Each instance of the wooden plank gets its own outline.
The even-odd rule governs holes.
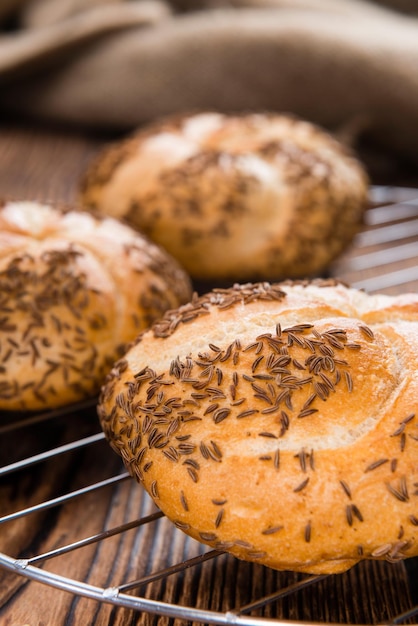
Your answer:
[[[7,198],[45,201],[43,202],[77,203],[78,182],[89,161],[102,144],[104,140],[65,131],[42,129],[30,126],[25,127],[10,125],[6,127],[0,125],[0,197]]]

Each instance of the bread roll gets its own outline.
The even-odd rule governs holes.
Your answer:
[[[87,208],[95,208],[106,214],[124,218],[170,252],[194,278],[204,281],[271,280],[320,274],[350,242],[361,225],[367,201],[368,183],[363,167],[331,136],[310,123],[279,114],[254,114],[231,116],[208,112],[163,121],[103,151],[92,164],[82,182],[81,204]]]
[[[7,202],[0,205],[0,410],[29,410],[56,407],[80,400],[97,392],[112,362],[126,350],[126,344],[167,310],[187,301],[191,296],[189,278],[171,257],[132,229],[110,218],[98,218],[81,211],[59,209],[33,202]]]
[[[144,332],[122,360],[115,364],[100,395],[99,415],[107,438],[131,472],[175,525],[196,539],[241,558],[276,568],[314,573],[333,573],[345,571],[362,559],[385,559],[395,561],[418,554],[418,295],[372,296],[331,281],[246,284],[212,291],[173,311]]]

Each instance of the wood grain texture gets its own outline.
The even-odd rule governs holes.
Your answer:
[[[138,588],[131,592],[170,603],[223,612],[240,608],[260,598],[283,590],[281,599],[267,603],[253,615],[276,619],[365,624],[378,624],[413,606],[405,563],[368,562],[360,564],[345,574],[323,578],[310,587],[289,594],[286,589],[305,577],[293,573],[278,572],[224,555]],[[79,178],[89,160],[104,140],[63,131],[18,126],[0,127],[0,196],[68,203],[74,202]],[[0,525],[0,550],[16,558],[37,555],[155,512],[155,507],[139,486],[130,479],[74,499],[62,506]],[[163,518],[38,564],[50,571],[103,587],[124,584],[203,553],[206,549],[186,536]],[[167,626],[184,626],[186,621],[118,607],[73,595],[0,570],[0,624],[6,626],[80,626]],[[5,514],[88,485],[123,471],[118,459],[103,441],[35,467],[0,479],[0,515]],[[384,206],[389,197],[402,207],[381,213],[387,224],[407,223],[407,237],[403,244],[411,244],[408,259],[399,253],[396,258],[376,267],[365,255],[380,253],[385,256],[390,247],[393,259],[395,245],[386,241],[376,244],[365,235],[341,258],[331,271],[341,278],[359,283],[387,276],[392,272],[415,271],[418,265],[418,233],[412,234],[411,223],[418,224],[418,191],[387,189],[375,202]],[[93,408],[7,434],[1,434],[1,428],[10,417],[0,415],[0,465],[98,431],[97,419]],[[404,283],[397,282],[384,288],[388,294],[418,288],[418,276]],[[373,223],[378,213],[365,227],[365,233],[383,227]]]
[[[66,131],[50,130],[29,126],[24,127],[9,125],[0,128],[0,197],[56,202],[71,203],[76,202],[78,180],[95,151],[103,144],[103,140],[87,137]]]

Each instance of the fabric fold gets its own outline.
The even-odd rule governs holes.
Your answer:
[[[0,37],[0,84],[10,77],[15,78],[23,69],[27,72],[40,67],[43,69],[60,63],[61,58],[66,58],[70,52],[76,55],[80,53],[80,46],[85,46],[95,39],[99,39],[116,32],[155,24],[169,16],[170,12],[166,4],[157,0],[149,0],[137,3],[125,3],[117,6],[109,5],[93,8],[71,17],[62,22],[40,28],[21,31]]]
[[[32,117],[43,122],[55,121],[84,128],[126,131],[159,117],[192,110],[215,109],[222,111],[267,110],[290,112],[331,129],[352,128],[394,153],[418,160],[418,20],[362,0],[241,0],[196,2],[192,11],[188,0],[175,0],[171,3],[154,0],[137,0],[81,10],[71,17],[48,26],[3,34],[0,40],[0,112]]]

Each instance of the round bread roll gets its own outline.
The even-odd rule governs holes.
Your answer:
[[[166,311],[190,299],[191,295],[189,278],[173,258],[132,229],[111,218],[97,218],[82,211],[60,209],[34,202],[2,202],[0,209],[0,410],[29,410],[56,407],[80,400],[97,393],[110,366],[127,348],[127,343]]]
[[[399,296],[369,295],[329,280],[316,282],[250,283],[226,289],[216,289],[171,312],[147,330],[113,368],[100,396],[99,415],[106,437],[133,476],[142,483],[160,509],[184,532],[216,549],[275,568],[313,573],[335,573],[344,571],[363,559],[385,559],[395,561],[418,554],[418,294]]]
[[[253,114],[232,116],[209,112],[163,121],[105,149],[92,164],[82,182],[81,203],[85,208],[95,208],[106,214],[123,218],[170,252],[194,278],[204,281],[225,280],[259,280],[311,276],[321,273],[349,243],[360,228],[367,203],[368,181],[363,168],[342,145],[325,132],[310,123],[279,114]]]

